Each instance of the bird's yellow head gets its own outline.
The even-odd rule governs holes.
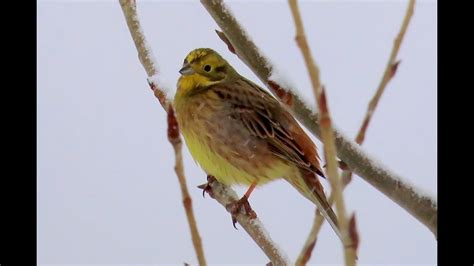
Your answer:
[[[235,73],[235,70],[230,66],[226,60],[213,50],[209,48],[200,48],[192,51],[188,54],[184,60],[182,68],[179,71],[181,75],[178,81],[178,94],[186,94],[191,93],[196,90],[208,87],[214,84],[220,83],[224,81]]]

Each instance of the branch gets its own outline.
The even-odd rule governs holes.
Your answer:
[[[329,109],[324,88],[321,87],[319,68],[314,60],[308,43],[305,36],[304,27],[296,0],[289,0],[290,8],[294,19],[296,30],[296,35],[295,39],[303,55],[310,78],[320,114],[319,120],[321,128],[322,139],[324,146],[324,152],[327,165],[327,171],[328,177],[332,190],[335,196],[336,209],[339,226],[344,244],[345,265],[355,265],[356,256],[349,237],[348,228],[348,223],[346,215],[346,210],[342,190],[341,180],[339,174],[336,156],[336,150],[332,125]]]
[[[357,135],[356,139],[356,143],[361,144],[364,140],[366,131],[372,116],[383,93],[389,81],[393,78],[395,74],[400,61],[396,61],[396,58],[405,34],[414,11],[415,0],[410,0],[406,12],[405,16],[403,20],[402,25],[398,34],[394,41],[393,47],[382,78],[379,84],[375,94],[368,105],[368,109],[366,115]]]
[[[382,95],[389,81],[394,77],[400,61],[395,61],[402,41],[405,34],[414,11],[415,0],[410,0],[399,32],[395,38],[388,62],[381,80],[377,89],[369,104],[365,117],[358,132],[355,140],[357,144],[361,145],[365,139],[365,134],[373,114]],[[312,228],[297,262],[297,265],[304,265],[308,260],[315,245],[310,243],[316,243],[317,236],[325,220],[323,216],[318,211],[317,213]],[[349,184],[352,179],[352,172],[348,170],[345,170],[342,175],[343,189]],[[331,206],[335,198],[332,191],[328,201]]]
[[[322,223],[321,219],[317,220],[319,219],[317,218],[323,218],[320,212],[316,210],[316,215],[310,232],[296,261],[295,265],[299,266],[303,266],[306,265],[310,258],[311,258],[312,252],[315,246],[317,239],[318,234],[321,228]],[[329,202],[330,205],[332,205],[332,202]]]
[[[250,218],[241,207],[241,209],[235,217],[237,221],[244,229],[271,261],[272,265],[290,265],[292,264],[285,253],[283,252],[271,238],[261,222],[258,218]],[[212,189],[209,195],[226,208],[229,213],[232,211],[227,207],[239,200],[238,196],[235,191],[213,179],[208,179],[208,184]]]
[[[189,194],[184,173],[182,154],[182,143],[179,132],[179,128],[174,114],[174,110],[170,102],[166,97],[164,91],[158,87],[157,82],[149,80],[149,84],[155,95],[160,102],[162,106],[168,114],[168,139],[173,147],[175,155],[175,170],[181,189],[183,203],[191,234],[193,244],[198,259],[199,265],[206,265],[206,263],[200,235],[197,226],[192,206],[192,200]],[[157,66],[155,62],[151,51],[146,44],[146,40],[140,25],[137,15],[135,1],[119,0],[131,34],[137,49],[140,61],[145,69],[149,77],[157,77]]]
[[[336,207],[337,217],[338,217],[340,230],[343,237],[344,244],[345,264],[348,265],[355,265],[356,257],[356,251],[351,240],[348,229],[348,223],[343,195],[342,193],[343,189],[343,185],[338,170],[338,165],[336,157],[336,150],[329,112],[324,87],[317,97],[319,109],[321,114],[320,117],[320,122],[327,166],[327,171],[332,190],[331,193],[334,194],[334,199]]]
[[[390,55],[389,59],[380,82],[374,95],[370,101],[363,121],[360,127],[357,135],[355,141],[357,144],[361,145],[365,139],[366,132],[379,101],[387,85],[392,79],[395,75],[399,65],[401,61],[396,61],[396,58],[405,34],[414,11],[415,0],[410,0],[400,29],[395,39]],[[352,172],[349,170],[345,170],[343,174],[343,181],[347,184],[351,182],[352,178]]]
[[[323,224],[325,220],[321,213],[318,211],[316,211],[316,215],[310,232],[304,245],[302,250],[299,255],[297,260],[296,265],[306,265],[310,258],[313,249],[317,240],[317,237]],[[328,203],[332,206],[334,202],[335,196],[334,190],[331,193],[328,199]],[[354,250],[357,251],[358,241],[359,240],[355,241],[351,236],[352,244],[354,246]],[[342,190],[344,190],[348,183],[344,182],[345,180],[343,174],[342,181]],[[355,229],[355,223],[354,226]]]
[[[153,53],[149,47],[142,29],[138,18],[136,8],[136,4],[134,0],[119,0],[123,12],[131,35],[136,47],[138,54],[139,59],[145,70],[149,78],[149,84],[155,95],[160,102],[165,111],[168,111],[169,100],[164,89],[159,87],[157,82],[152,79],[158,76],[158,67],[154,59]]]
[[[384,166],[377,163],[371,158],[354,142],[344,136],[333,126],[338,157],[346,163],[350,169],[407,211],[429,229],[437,236],[437,202],[429,196],[424,194],[408,183],[400,176],[391,172]],[[200,0],[203,5],[219,26],[223,30],[223,34],[232,48],[239,57],[277,97],[289,107],[297,119],[311,132],[321,139],[320,125],[317,119],[318,115],[308,108],[306,103],[291,91],[295,88],[286,88],[270,79],[273,67],[269,62],[260,52],[256,46],[249,38],[225,5],[219,0]]]
[[[410,0],[400,29],[395,39],[384,73],[375,93],[368,105],[367,111],[366,113],[355,140],[357,144],[361,145],[365,139],[366,132],[370,123],[371,119],[381,97],[387,85],[395,75],[399,65],[401,61],[395,61],[402,42],[414,12],[415,0]],[[344,171],[343,178],[344,182],[349,183],[352,178],[352,172],[348,171]]]
[[[168,110],[168,114],[167,118],[168,122],[168,140],[172,145],[174,149],[175,155],[175,171],[178,178],[181,190],[182,195],[182,199],[191,233],[193,243],[196,253],[198,259],[199,265],[206,265],[206,262],[203,249],[200,235],[197,226],[192,206],[192,200],[189,194],[187,187],[184,171],[182,153],[182,141],[180,137],[179,129],[178,124],[176,118],[174,114],[174,110],[171,105]]]

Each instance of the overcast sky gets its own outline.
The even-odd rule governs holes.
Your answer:
[[[146,84],[146,74],[140,63],[118,1],[39,1],[37,14],[38,150],[38,263],[45,264],[167,264],[197,263],[182,205],[178,182],[173,170],[174,160],[172,149],[166,138],[166,115]],[[389,85],[372,120],[363,149],[384,165],[433,197],[437,196],[437,5],[435,1],[419,1],[411,24],[399,54],[402,61],[395,78]],[[406,1],[301,1],[300,5],[310,47],[321,69],[321,79],[326,88],[334,123],[348,136],[354,137],[386,64],[394,38],[400,26],[406,7]],[[429,230],[400,207],[356,175],[344,194],[348,210],[356,213],[361,242],[358,263],[362,265],[387,264],[437,264],[437,242]],[[261,84],[253,73],[231,53],[214,33],[217,26],[198,1],[139,1],[138,9],[145,33],[160,66],[161,77],[173,91],[183,59],[191,49],[208,46],[218,51],[243,75]],[[299,91],[310,104],[315,103],[303,59],[294,41],[294,26],[287,1],[231,1],[229,6],[255,42]],[[234,229],[229,215],[222,206],[208,197],[204,198],[196,186],[205,182],[206,178],[184,147],[185,171],[208,264],[264,264],[269,261],[242,228]],[[272,237],[291,259],[295,260],[309,232],[314,216],[314,206],[284,181],[276,181],[253,192],[250,202]],[[322,229],[311,260],[316,265],[343,263],[343,252],[339,240],[326,223]],[[236,188],[241,195],[246,188]],[[322,181],[328,191],[330,184]]]

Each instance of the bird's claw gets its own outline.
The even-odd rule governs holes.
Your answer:
[[[203,197],[205,197],[205,193],[207,192],[212,198],[212,187],[208,184],[210,183],[204,183],[204,184],[197,186],[199,188],[203,190],[202,193]]]
[[[258,217],[251,207],[246,196],[243,196],[242,198],[234,202],[230,203],[226,206],[226,209],[231,213],[232,221],[234,228],[237,229],[236,226],[237,220],[236,218],[242,207],[244,208],[245,213],[250,219],[254,219]]]
[[[204,191],[202,193],[203,195],[204,198],[205,196],[206,191],[212,198],[214,198],[211,185],[210,184],[216,180],[214,176],[208,175],[207,178],[207,183],[198,186],[196,186]]]

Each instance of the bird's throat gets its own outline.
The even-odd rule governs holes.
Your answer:
[[[208,78],[208,77],[195,73],[197,74],[188,75],[184,75],[179,78],[177,86],[177,96],[185,96],[190,95],[197,90],[201,88],[206,88],[217,83],[219,83],[219,81],[213,81]]]

